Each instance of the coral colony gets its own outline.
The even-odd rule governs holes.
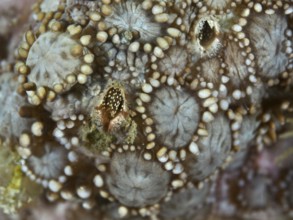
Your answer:
[[[12,69],[2,64],[0,76],[1,163],[0,206],[3,212],[17,219],[46,219],[45,214],[55,219],[77,219],[85,216],[89,219],[150,219],[175,220],[220,219],[209,217],[215,213],[240,219],[289,219],[293,217],[293,170],[292,159],[293,61],[293,4],[290,0],[55,0],[41,0],[33,5],[28,24],[15,50]]]

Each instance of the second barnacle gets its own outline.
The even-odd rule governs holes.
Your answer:
[[[84,125],[81,129],[81,133],[84,139],[91,144],[92,146],[94,142],[87,139],[99,139],[99,143],[103,138],[107,146],[112,141],[116,141],[120,143],[133,143],[136,137],[136,124],[132,117],[132,113],[130,109],[128,109],[127,102],[125,95],[125,91],[123,86],[117,82],[113,82],[108,84],[101,95],[93,102],[97,102],[90,115],[91,120]]]

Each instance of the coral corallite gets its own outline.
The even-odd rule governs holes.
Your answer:
[[[13,52],[16,56],[10,65],[3,61],[0,67],[0,121],[0,157],[8,152],[11,156],[0,163],[0,169],[20,168],[23,174],[15,172],[19,177],[8,176],[10,183],[0,181],[0,196],[13,195],[30,189],[29,184],[19,184],[27,179],[41,186],[40,207],[47,205],[53,214],[60,205],[63,210],[61,219],[74,219],[84,215],[88,219],[160,219],[165,220],[189,219],[194,220],[207,219],[210,214],[229,216],[245,219],[253,219],[273,203],[273,209],[285,219],[293,214],[292,165],[280,166],[275,162],[265,166],[264,152],[273,157],[273,151],[280,155],[288,151],[288,157],[292,156],[287,146],[275,151],[267,150],[281,137],[292,135],[293,75],[293,4],[291,0],[200,0],[40,0],[33,5],[26,30]],[[36,209],[29,205],[37,202],[35,197],[21,197],[11,196],[16,205],[12,211],[0,198],[0,204],[5,213],[14,214],[20,219],[39,219],[45,215],[46,207]],[[19,183],[17,188],[12,186],[15,181]],[[26,214],[24,210],[29,210],[32,215]]]

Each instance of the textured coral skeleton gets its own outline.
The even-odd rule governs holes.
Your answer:
[[[160,219],[165,220],[190,219],[194,220],[227,218],[236,219],[287,219],[293,218],[293,186],[292,141],[293,119],[293,4],[291,0],[94,0],[39,0],[33,5],[19,37],[12,38],[1,46],[8,52],[1,55],[0,78],[0,141],[1,175],[6,179],[0,182],[0,208],[13,219],[47,219],[50,215],[58,219]],[[0,39],[15,34],[3,29]]]

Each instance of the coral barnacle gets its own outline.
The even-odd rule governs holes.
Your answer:
[[[213,16],[209,16],[207,17],[203,17],[198,20],[194,26],[193,32],[190,34],[192,34],[193,44],[193,50],[197,53],[202,57],[207,57],[205,56],[211,57],[215,55],[218,52],[222,45],[221,46],[220,35],[220,27],[219,22],[217,18]]]

